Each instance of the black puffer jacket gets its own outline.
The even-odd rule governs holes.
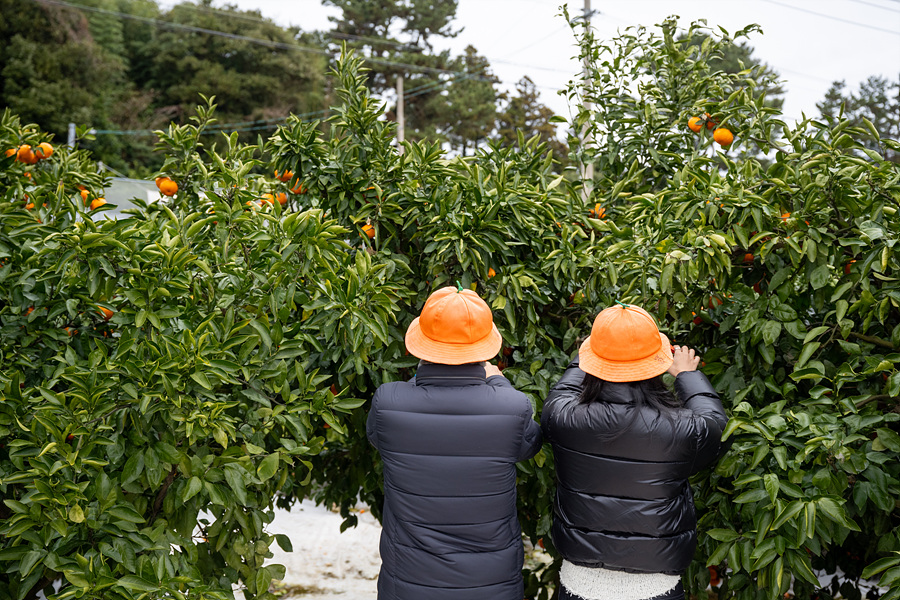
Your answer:
[[[413,381],[384,384],[376,391],[368,417],[366,435],[382,456],[385,498],[381,544],[382,567],[378,582],[378,600],[519,600],[523,599],[521,531],[516,512],[516,462],[532,457],[541,447],[541,435],[527,398],[500,375],[487,378],[481,365],[453,365],[421,364]]]
[[[580,397],[584,376],[576,358],[548,396],[541,419],[545,440],[552,442],[558,479],[552,540],[564,558],[576,565],[634,572],[682,574],[691,561],[696,543],[696,516],[688,477],[715,462],[724,450],[721,438],[727,419],[718,396],[705,376],[698,371],[680,373],[675,380],[675,391],[684,406],[671,412],[671,420],[646,407],[631,421],[634,405],[629,384],[605,382],[601,400],[582,405]],[[621,431],[621,435],[611,441],[607,438]]]

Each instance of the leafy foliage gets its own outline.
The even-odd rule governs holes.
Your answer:
[[[426,140],[395,147],[393,128],[371,97],[358,58],[338,62],[335,115],[322,124],[293,118],[262,146],[245,146],[232,134],[205,148],[213,107],[200,107],[195,123],[159,132],[165,173],[179,184],[173,201],[144,206],[121,221],[94,220],[77,195],[79,183],[94,193],[102,184],[83,152],[63,149],[34,167],[0,158],[0,287],[0,490],[5,500],[0,517],[0,571],[9,574],[8,598],[23,598],[61,575],[66,581],[57,597],[222,597],[237,580],[260,599],[281,568],[261,565],[274,538],[264,530],[274,502],[284,506],[306,495],[340,507],[350,527],[358,499],[380,511],[380,466],[364,435],[365,401],[382,382],[410,377],[417,361],[404,350],[403,333],[431,291],[457,279],[489,301],[505,342],[501,357],[504,374],[534,402],[536,412],[598,310],[617,299],[640,304],[655,314],[672,339],[699,348],[733,418],[727,433],[733,448],[714,470],[694,481],[701,540],[685,581],[693,594],[711,582],[707,564],[721,567],[720,598],[779,598],[792,582],[798,596],[816,589],[811,570],[881,576],[882,585],[896,587],[900,370],[896,237],[900,174],[882,155],[900,146],[873,128],[808,121],[789,128],[753,89],[753,75],[710,70],[703,61],[731,42],[711,36],[700,48],[674,38],[675,22],[666,21],[661,32],[627,31],[607,45],[582,35],[591,81],[572,83],[568,95],[595,102],[578,114],[572,129],[592,128],[591,145],[572,140],[573,158],[596,160],[598,176],[585,203],[580,183],[559,175],[537,136],[512,148],[494,144],[469,157],[449,157]],[[519,510],[525,535],[548,546],[554,481],[552,455],[547,447],[519,468]],[[687,130],[688,117],[706,112],[737,134],[734,147],[714,152],[708,133]],[[41,141],[43,135],[6,114],[0,132],[3,148]],[[527,597],[547,599],[559,561],[526,575]],[[258,200],[285,192],[286,205]],[[286,183],[267,177],[273,171],[292,173]],[[96,306],[116,311],[107,322]]]

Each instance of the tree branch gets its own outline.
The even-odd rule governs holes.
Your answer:
[[[900,349],[895,346],[890,342],[886,340],[873,336],[864,335],[854,332],[850,332],[851,336],[856,338],[873,344],[879,346],[892,350],[896,350]]]
[[[900,401],[900,397],[893,396],[886,394],[877,395],[871,396],[857,403],[855,407],[860,408],[871,402],[878,402],[888,400]]]
[[[166,477],[162,487],[160,489],[154,502],[152,515],[150,521],[153,522],[158,514],[160,510],[165,497],[177,474],[177,466],[173,466],[171,470]]]

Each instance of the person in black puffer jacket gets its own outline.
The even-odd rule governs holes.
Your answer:
[[[367,437],[379,451],[383,460],[384,500],[380,551],[382,566],[378,581],[378,600],[523,600],[522,566],[524,554],[516,508],[516,462],[533,457],[541,447],[540,426],[532,419],[532,408],[526,396],[512,387],[495,366],[485,363],[499,352],[502,342],[488,306],[473,291],[447,287],[433,293],[407,332],[406,343],[409,352],[422,360],[412,381],[386,383],[376,390],[367,421]]]
[[[700,360],[690,348],[672,346],[648,313],[637,307],[622,304],[602,311],[595,320],[592,331],[576,358],[550,393],[544,405],[541,421],[545,440],[552,443],[558,482],[551,538],[564,559],[561,571],[562,600],[682,600],[684,596],[681,576],[691,561],[696,544],[696,515],[688,477],[714,463],[726,450],[721,438],[727,419],[718,396],[706,377],[696,369]],[[675,396],[662,384],[661,375],[667,371],[675,376]]]

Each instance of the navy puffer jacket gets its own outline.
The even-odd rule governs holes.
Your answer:
[[[378,600],[521,600],[524,596],[522,579],[523,549],[516,509],[516,462],[533,457],[541,446],[540,428],[532,418],[531,406],[524,394],[516,390],[502,375],[486,378],[483,365],[452,366],[422,363],[413,381],[386,383],[376,391],[368,417],[366,434],[383,459],[384,492],[383,529],[380,548],[382,567],[378,582]]]
[[[552,442],[558,482],[551,538],[563,557],[576,565],[632,572],[682,574],[691,561],[696,543],[696,515],[688,477],[715,462],[725,449],[720,439],[727,420],[720,401],[705,375],[698,371],[680,373],[675,380],[675,392],[684,407],[672,410],[669,419],[647,406],[631,421],[635,406],[630,385],[626,383],[604,382],[600,400],[585,404],[580,402],[584,373],[575,360],[548,396],[541,418],[545,440]]]

